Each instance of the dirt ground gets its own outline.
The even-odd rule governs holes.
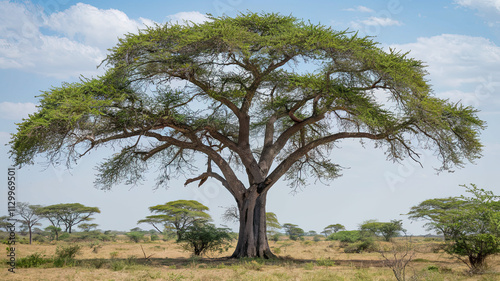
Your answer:
[[[82,247],[80,252],[76,257],[77,265],[56,268],[46,265],[33,268],[16,268],[16,273],[9,273],[7,266],[3,263],[4,274],[0,274],[0,280],[218,280],[390,280],[396,280],[393,272],[386,261],[405,260],[404,253],[412,255],[412,260],[406,268],[406,279],[421,280],[500,280],[500,258],[496,256],[488,260],[489,269],[486,274],[472,276],[467,273],[468,268],[463,262],[439,250],[440,242],[432,241],[415,240],[411,251],[392,250],[392,243],[379,242],[380,247],[386,249],[386,260],[380,252],[358,253],[345,253],[338,241],[288,241],[270,242],[271,249],[281,258],[277,260],[261,260],[257,259],[237,260],[228,258],[233,248],[228,252],[195,259],[178,244],[172,241],[160,241],[137,243],[119,240],[115,242],[102,242],[98,244],[90,242],[79,243]],[[37,253],[46,258],[54,257],[57,247],[72,245],[65,242],[54,244],[16,245],[16,259]]]

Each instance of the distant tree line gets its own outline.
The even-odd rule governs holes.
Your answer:
[[[85,206],[79,203],[68,203],[45,206],[37,205],[32,205],[26,202],[18,202],[16,205],[16,214],[19,218],[16,220],[21,223],[21,229],[27,230],[29,237],[29,244],[32,244],[33,227],[41,225],[40,221],[44,219],[50,222],[51,226],[47,227],[46,230],[54,234],[54,238],[58,241],[60,232],[71,233],[75,226],[82,223],[81,226],[84,231],[89,231],[92,229],[97,227],[97,224],[91,224],[83,223],[93,220],[93,215],[100,212],[99,208]],[[6,217],[0,217],[0,226],[5,227],[7,224]]]

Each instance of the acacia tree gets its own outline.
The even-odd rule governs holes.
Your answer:
[[[185,183],[199,182],[200,186],[209,178],[219,181],[234,197],[240,213],[239,240],[232,257],[273,257],[266,236],[266,200],[268,191],[282,178],[290,182],[292,187],[303,185],[309,175],[322,180],[331,180],[339,176],[339,167],[330,156],[330,152],[344,139],[372,140],[376,147],[385,148],[389,160],[399,161],[408,157],[418,162],[417,148],[434,150],[444,170],[460,167],[480,156],[479,132],[484,126],[475,109],[434,97],[425,77],[426,73],[423,63],[395,50],[384,51],[371,39],[358,37],[356,33],[333,30],[329,27],[302,21],[294,17],[275,14],[258,14],[249,12],[235,17],[211,17],[206,23],[181,25],[168,23],[127,35],[112,49],[103,64],[108,68],[104,76],[52,88],[42,93],[39,110],[21,123],[11,142],[11,155],[17,165],[32,164],[35,155],[41,154],[52,163],[72,163],[89,152],[103,146],[122,147],[121,151],[100,164],[95,184],[105,190],[120,182],[134,184],[141,180],[151,165],[158,164],[158,186],[167,185],[171,176],[194,174]],[[247,177],[239,177],[238,167],[243,167]]]
[[[447,241],[452,235],[452,230],[448,228],[444,221],[448,214],[455,212],[459,212],[459,209],[463,203],[463,201],[456,197],[449,197],[447,198],[441,198],[429,199],[422,202],[418,205],[411,207],[410,212],[407,214],[411,220],[423,220],[427,221],[425,224],[426,230],[431,231],[433,230],[437,232],[437,234],[442,234]]]
[[[37,214],[40,216],[49,220],[54,228],[55,229],[60,228],[61,224],[65,227],[64,231],[70,233],[72,232],[72,228],[79,223],[89,221],[93,219],[91,216],[97,213],[101,213],[98,207],[89,207],[79,203],[64,203],[62,204],[58,204],[47,206],[41,207],[37,209]],[[56,239],[58,239],[58,234],[56,230]]]
[[[298,225],[290,223],[286,223],[282,225],[282,227],[285,231],[286,234],[289,235],[289,239],[294,241],[300,239],[305,235],[305,231],[302,228],[298,227]]]
[[[0,216],[0,229],[1,227],[2,231],[9,232],[12,225],[12,223],[7,220],[12,217],[8,216]]]
[[[202,224],[211,220],[211,216],[207,212],[209,208],[195,200],[175,200],[177,201],[172,201],[165,204],[149,207],[149,211],[156,214],[148,216],[144,219],[137,222],[140,223],[148,223],[152,225],[160,232],[162,232],[157,226],[158,224],[162,225],[166,228],[175,229],[177,235],[177,239],[181,240],[183,234],[187,228],[197,223]]]
[[[25,202],[20,202],[16,204],[16,212],[21,218],[19,221],[28,229],[29,237],[29,243],[32,244],[32,230],[33,226],[42,225],[38,222],[43,218],[38,215],[38,209],[42,206],[38,205],[30,205],[29,203]]]
[[[463,185],[472,196],[468,197],[464,196],[439,199],[435,199],[427,200],[412,208],[408,214],[410,219],[416,220],[421,219],[429,220],[426,226],[443,234],[446,240],[445,251],[456,256],[466,264],[468,265],[473,273],[482,272],[486,266],[486,259],[488,256],[500,253],[500,196],[495,195],[492,191],[480,189],[472,183],[470,187]]]
[[[324,237],[328,237],[330,234],[334,233],[337,233],[338,231],[345,230],[345,226],[337,223],[338,224],[333,224],[326,226],[322,232],[320,232],[326,236]]]
[[[386,241],[390,241],[394,237],[400,234],[400,232],[407,232],[402,226],[402,220],[392,220],[389,222],[379,222],[375,220],[369,220],[360,225],[360,231],[369,233],[375,235],[379,235],[383,237]]]
[[[83,231],[85,232],[89,232],[93,230],[96,230],[98,226],[98,224],[94,223],[82,223],[77,227],[79,228]]]

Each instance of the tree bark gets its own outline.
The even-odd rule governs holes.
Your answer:
[[[29,243],[31,246],[32,242],[32,226],[29,225],[28,227],[29,231]]]
[[[270,250],[266,233],[266,201],[267,191],[259,194],[257,191],[257,186],[250,187],[242,200],[238,201],[238,206],[240,214],[240,224],[238,242],[235,250],[231,257],[233,258],[254,257],[266,258],[267,259],[276,257]]]

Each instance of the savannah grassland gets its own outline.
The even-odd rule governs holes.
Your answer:
[[[247,259],[239,260],[224,258],[232,252],[234,246],[226,253],[210,255],[210,257],[194,258],[178,244],[172,241],[160,241],[136,243],[130,242],[120,236],[115,242],[80,242],[81,249],[73,266],[55,267],[50,263],[31,268],[17,268],[15,275],[9,272],[4,261],[0,269],[4,271],[0,276],[0,280],[174,280],[327,280],[395,280],[392,270],[384,264],[384,260],[379,252],[361,253],[344,253],[339,241],[292,241],[286,240],[275,242],[270,241],[270,246],[281,259],[275,260]],[[406,280],[500,280],[500,256],[488,259],[488,272],[481,275],[468,276],[466,265],[439,250],[439,246],[442,242],[421,238],[413,238],[412,243],[414,253],[413,260],[406,269]],[[48,259],[54,256],[57,247],[66,247],[73,244],[64,242],[27,245],[16,245],[17,259],[36,253]],[[391,248],[392,243],[378,242],[379,247]],[[389,252],[387,257],[392,259],[394,252]]]

